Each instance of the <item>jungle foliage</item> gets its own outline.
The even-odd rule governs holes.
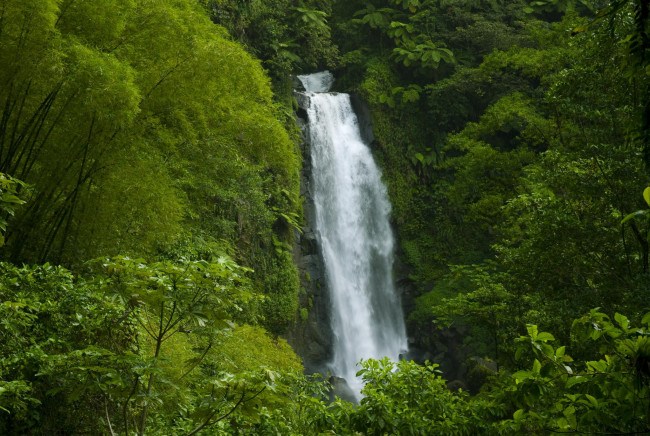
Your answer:
[[[26,183],[21,188],[25,204],[8,223],[3,257],[15,263],[50,262],[77,268],[85,261],[100,256],[131,255],[152,258],[206,258],[225,253],[254,270],[253,279],[259,292],[281,295],[283,307],[269,307],[268,326],[280,331],[292,321],[297,303],[297,273],[285,250],[276,250],[278,242],[292,242],[293,225],[290,219],[301,215],[295,132],[286,130],[281,107],[273,103],[269,80],[258,62],[228,38],[224,29],[211,23],[205,11],[192,1],[175,2],[53,1],[28,2],[8,0],[2,2],[0,96],[2,115],[0,119],[0,171]]]
[[[0,372],[0,434],[124,434],[165,433],[167,425],[187,434],[226,419],[234,408],[245,410],[279,368],[285,372],[298,371],[301,365],[286,343],[270,337],[291,325],[298,311],[298,276],[289,252],[294,230],[300,223],[298,134],[287,126],[286,108],[274,103],[270,80],[259,62],[210,20],[205,8],[193,1],[4,1],[0,3],[0,222],[3,266],[1,275],[2,345]],[[168,421],[178,413],[184,415],[176,425]],[[269,366],[258,358],[268,352]]]
[[[623,218],[645,206],[641,192],[649,185],[647,108],[650,101],[650,83],[647,2],[625,1],[528,2],[472,1],[388,1],[355,2],[352,20],[338,23],[332,34],[341,36],[343,85],[359,92],[371,105],[375,125],[376,153],[383,166],[401,244],[401,258],[407,262],[418,297],[410,317],[411,328],[426,347],[441,328],[462,323],[472,328],[470,348],[514,369],[514,341],[527,323],[537,324],[568,342],[571,322],[596,306],[609,313],[621,312],[638,321],[648,308],[648,226],[643,214]]]
[[[283,0],[199,0],[209,12],[212,20],[228,29],[230,35],[262,62],[273,82],[277,99],[285,102],[291,97],[292,85],[290,75],[302,71],[311,71],[335,66],[338,61],[338,47],[332,43],[330,27],[328,23],[332,12],[332,0],[309,0],[305,1]]]

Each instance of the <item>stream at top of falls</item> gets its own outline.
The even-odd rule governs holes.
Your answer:
[[[334,335],[333,348],[333,359],[329,366],[334,375],[345,379],[359,401],[363,384],[356,374],[360,368],[357,364],[361,359],[390,357],[395,362],[408,348],[401,303],[396,291],[392,274],[394,254],[394,236],[389,222],[391,207],[381,175],[368,146],[362,140],[358,122],[348,94],[328,92],[335,79],[326,71],[305,76],[298,76],[305,88],[309,103],[307,110],[311,148],[313,198],[315,207],[315,227],[323,257],[330,297],[332,330]]]

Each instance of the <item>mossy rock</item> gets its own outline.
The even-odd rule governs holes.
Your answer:
[[[493,376],[498,372],[497,363],[487,358],[473,357],[467,360],[467,364],[469,369],[467,373],[467,387],[472,394],[476,394],[480,391],[482,386]]]

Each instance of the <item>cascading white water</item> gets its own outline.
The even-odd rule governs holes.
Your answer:
[[[331,369],[334,374],[345,379],[358,397],[363,384],[355,375],[359,368],[355,365],[362,359],[389,357],[395,361],[408,348],[401,305],[395,290],[392,274],[394,239],[389,222],[390,206],[380,172],[367,145],[362,142],[357,119],[351,105],[349,95],[341,93],[327,93],[334,80],[328,71],[300,77],[310,101],[308,110],[316,225],[324,260],[332,306],[332,328],[334,335],[334,355]]]

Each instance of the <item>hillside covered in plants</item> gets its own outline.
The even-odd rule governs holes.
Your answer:
[[[645,434],[650,430],[650,5],[642,0],[41,0],[0,0],[0,435],[181,435],[204,434],[273,435],[365,434],[380,435]],[[293,255],[305,223],[301,190],[304,140],[297,123],[293,76],[328,69],[336,75],[335,91],[352,93],[368,106],[373,128],[372,147],[392,204],[391,223],[397,236],[398,281],[415,361],[365,360],[358,367],[366,387],[358,404],[334,397],[327,377],[304,375],[302,361],[283,337],[304,327],[314,308]]]

